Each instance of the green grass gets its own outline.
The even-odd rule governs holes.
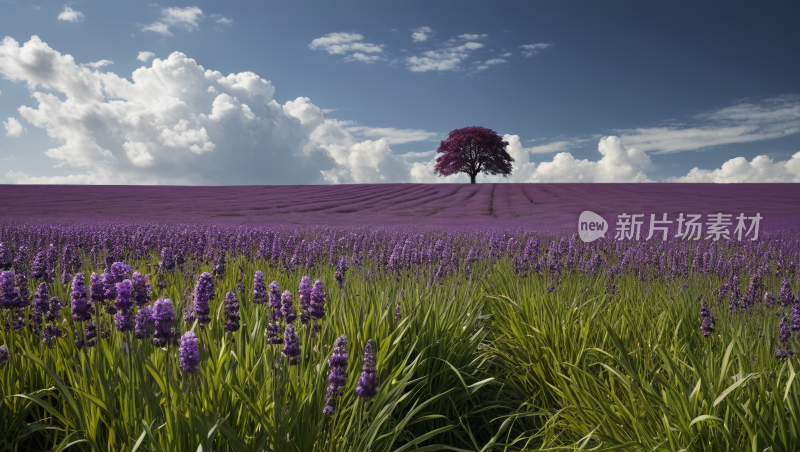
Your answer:
[[[227,272],[216,284],[211,323],[205,330],[195,326],[201,347],[202,367],[197,375],[180,375],[175,346],[165,350],[115,331],[94,349],[76,350],[70,319],[62,327],[66,334],[51,351],[25,330],[0,332],[0,341],[11,349],[11,360],[0,372],[0,451],[50,450],[139,451],[350,451],[464,450],[471,451],[551,450],[792,451],[800,445],[800,392],[795,378],[796,358],[781,364],[774,359],[778,318],[773,312],[729,316],[726,306],[712,306],[716,332],[706,340],[699,331],[699,295],[708,296],[721,282],[714,276],[693,276],[683,281],[642,281],[631,276],[617,277],[617,296],[605,294],[605,275],[586,277],[567,271],[554,293],[548,294],[549,279],[516,277],[507,258],[492,265],[475,264],[472,278],[453,274],[428,286],[430,268],[396,274],[350,269],[344,291],[339,290],[330,266],[286,274],[266,262],[240,258],[228,261]],[[266,279],[296,293],[302,274],[323,281],[329,296],[318,336],[310,338],[308,325],[297,329],[302,351],[300,366],[288,366],[278,347],[267,344],[264,332],[269,310],[241,298],[241,330],[225,334],[222,297],[237,284],[241,265],[247,294],[252,292],[254,271],[263,270]],[[329,358],[334,340],[344,333],[349,338],[348,384],[334,416],[323,415]],[[367,339],[378,344],[379,395],[366,403],[354,394]],[[172,298],[178,314],[190,300],[195,281],[176,271],[166,275],[167,289],[160,294],[153,279],[154,295]],[[67,289],[55,281],[50,293],[68,301]],[[394,320],[395,302],[401,302],[402,319]],[[778,280],[766,278],[766,285],[777,292]],[[146,262],[136,262],[133,269],[146,273]]]

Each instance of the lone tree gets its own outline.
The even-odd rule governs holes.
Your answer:
[[[447,176],[463,172],[470,176],[471,184],[476,184],[476,177],[479,173],[496,175],[501,174],[505,177],[511,174],[513,158],[507,153],[506,149],[509,143],[505,141],[493,130],[477,126],[473,126],[454,130],[450,132],[447,139],[442,142],[436,152],[444,154],[437,158],[435,172],[442,176]]]

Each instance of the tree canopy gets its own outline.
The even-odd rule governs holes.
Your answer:
[[[476,177],[479,173],[496,175],[501,174],[505,177],[511,174],[513,159],[506,150],[509,143],[505,141],[493,130],[477,126],[472,126],[451,131],[446,140],[442,140],[437,152],[442,154],[436,160],[435,172],[442,177],[463,172],[469,175],[472,184],[476,184]]]

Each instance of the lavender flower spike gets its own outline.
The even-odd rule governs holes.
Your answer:
[[[325,296],[327,295],[324,291],[323,284],[320,280],[316,280],[311,293],[311,302],[309,310],[310,317],[315,320],[323,318],[325,315]]]
[[[72,290],[70,295],[71,303],[72,319],[75,321],[88,321],[91,317],[85,288],[84,273],[78,273],[73,277]],[[45,292],[47,289],[45,285]]]
[[[290,358],[290,365],[295,365],[298,363],[297,356],[300,356],[299,342],[298,338],[292,325],[287,325],[284,335],[284,345],[282,349],[282,353],[286,356]]]
[[[214,289],[214,283],[213,276],[207,272],[201,274],[195,287],[194,300],[194,310],[201,325],[205,325],[211,322],[209,316],[210,311],[208,303],[213,295]]]
[[[254,285],[253,304],[262,304],[268,301],[268,298],[263,272],[256,270],[254,280]]]
[[[282,293],[281,299],[281,312],[282,316],[286,318],[286,323],[291,324],[296,318],[296,316],[293,304],[292,295],[291,291],[287,290]]]
[[[329,371],[326,404],[323,410],[323,414],[335,414],[337,398],[345,387],[347,377],[346,372],[348,355],[347,354],[347,336],[343,334],[335,341],[333,353],[329,360]]]
[[[278,316],[282,315],[281,314],[281,295],[278,282],[274,280],[269,286],[270,290],[269,295],[269,304],[273,311],[277,311]]]
[[[137,311],[135,318],[134,334],[137,339],[146,339],[152,336],[154,331],[154,322],[152,309],[148,306],[143,306]]]
[[[179,359],[181,370],[185,373],[192,373],[197,371],[200,361],[200,353],[197,338],[193,331],[188,331],[180,338]]]
[[[154,322],[154,343],[158,346],[162,347],[172,342],[174,337],[172,330],[172,325],[174,321],[175,315],[174,307],[170,299],[159,298],[153,305],[152,317]]]
[[[373,340],[369,339],[365,347],[364,356],[364,363],[362,369],[362,373],[358,381],[356,389],[356,394],[364,400],[369,400],[377,394],[378,388],[378,379],[376,369],[377,362],[375,344]]]
[[[240,326],[239,323],[240,316],[239,315],[239,304],[235,293],[228,291],[225,297],[225,312],[227,317],[227,321],[224,327],[225,331],[230,332],[234,332],[238,330]]]
[[[309,319],[310,315],[309,311],[311,303],[311,296],[312,286],[310,278],[307,276],[303,276],[299,285],[299,289],[298,290],[301,314],[300,317],[302,323],[305,324]]]

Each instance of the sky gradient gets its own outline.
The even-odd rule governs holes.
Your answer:
[[[800,29],[793,23],[800,10],[794,2],[666,2],[450,2],[213,2],[163,3],[86,1],[67,3],[0,1],[0,121],[0,183],[194,184],[211,185],[409,182],[466,182],[466,175],[438,179],[432,170],[438,143],[453,129],[477,124],[503,134],[516,161],[511,178],[478,176],[478,182],[623,182],[646,181],[727,182],[800,182],[800,61]]]

